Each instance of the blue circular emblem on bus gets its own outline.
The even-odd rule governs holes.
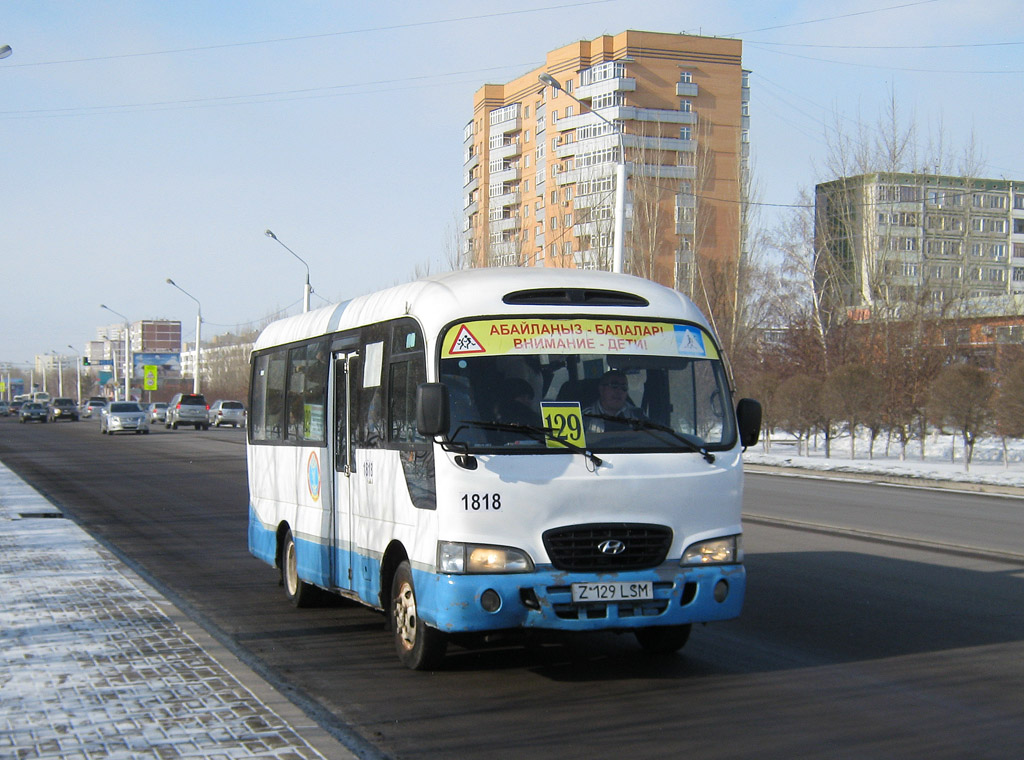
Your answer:
[[[311,452],[307,464],[307,480],[310,493],[314,501],[318,500],[320,495],[320,468],[318,459],[315,452]]]

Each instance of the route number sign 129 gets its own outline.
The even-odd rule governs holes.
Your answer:
[[[545,427],[551,428],[553,435],[581,448],[585,448],[585,434],[581,409],[579,402],[541,402],[541,409]],[[546,441],[547,448],[566,448],[560,440],[548,437]]]

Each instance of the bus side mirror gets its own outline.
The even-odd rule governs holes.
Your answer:
[[[449,397],[447,387],[442,383],[423,383],[417,386],[416,399],[416,420],[418,432],[428,438],[446,434],[450,424]]]
[[[762,407],[758,401],[744,397],[738,401],[736,412],[741,444],[744,448],[752,446],[758,442],[762,419]]]

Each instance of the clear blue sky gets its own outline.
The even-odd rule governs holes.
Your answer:
[[[767,220],[821,179],[826,129],[836,112],[852,131],[857,121],[876,122],[894,91],[905,117],[957,148],[973,133],[988,176],[1024,179],[1021,132],[1024,37],[1020,0],[849,0],[785,2],[766,0],[609,0],[605,2],[442,0],[430,3],[121,1],[89,2],[6,0],[0,8],[0,41],[15,51],[0,63],[0,104],[2,315],[0,361],[19,362],[92,339],[96,326],[118,321],[98,306],[103,302],[132,319],[181,319],[186,339],[194,338],[195,304],[164,281],[169,276],[203,303],[204,338],[263,318],[279,309],[299,310],[305,269],[262,231],[269,227],[310,266],[315,306],[408,280],[418,268],[439,269],[461,226],[463,129],[470,118],[473,92],[485,82],[505,82],[541,64],[548,49],[629,29],[740,37],[751,78],[751,140],[761,202]]]

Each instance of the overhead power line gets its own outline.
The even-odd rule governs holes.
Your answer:
[[[763,46],[792,47],[833,49],[870,50],[917,50],[940,49],[973,48],[1024,46],[1024,41],[1016,42],[972,43],[944,44],[914,45],[905,44],[897,45],[832,45],[808,43],[792,43],[750,40],[743,40],[747,44],[753,44]]]
[[[794,53],[776,50],[766,50],[772,53],[785,56],[822,63],[826,63],[857,68],[876,69],[891,71],[901,71],[921,73],[982,75],[1011,75],[1024,73],[1024,69],[965,70],[951,69],[932,69],[898,66],[886,63],[879,64],[852,62],[802,55]],[[760,45],[748,43],[748,47],[758,49]]]
[[[48,61],[6,64],[4,69],[11,69],[20,67],[47,66],[176,54],[291,42],[414,28],[530,14],[619,2],[623,0],[587,0],[580,2],[576,2],[531,9],[506,11],[450,18],[321,33],[267,39],[141,52]]]
[[[789,23],[749,30],[723,35],[727,37],[738,37],[746,34],[787,28],[863,16],[938,2],[940,0],[919,0],[913,2],[869,10],[849,13],[839,15]]]

